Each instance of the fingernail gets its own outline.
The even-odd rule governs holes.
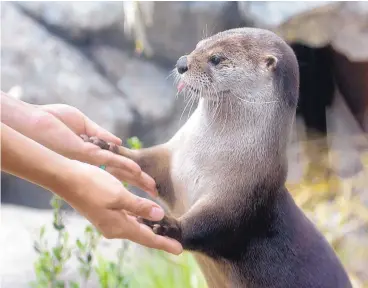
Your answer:
[[[150,215],[149,215],[153,221],[154,220],[158,221],[161,220],[164,216],[164,212],[161,208],[153,207],[151,210]]]
[[[179,254],[183,253],[183,248],[181,244],[175,240],[171,239],[167,237],[164,238],[168,239],[171,243],[172,247],[171,247],[170,251],[166,251],[168,252],[175,255],[181,255]]]

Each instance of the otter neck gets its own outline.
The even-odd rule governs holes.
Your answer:
[[[213,135],[224,135],[234,133],[243,133],[245,137],[253,136],[255,141],[259,144],[273,145],[277,144],[277,146],[286,144],[290,132],[294,114],[290,109],[285,108],[284,104],[280,102],[251,102],[240,99],[229,94],[219,99],[211,99],[201,98],[198,104],[198,109],[202,119],[201,119],[204,129]]]
[[[261,175],[267,175],[267,171],[279,171],[282,175],[287,173],[286,148],[292,121],[292,113],[283,108],[281,103],[262,104],[245,103],[237,99],[223,99],[219,102],[203,99],[200,100],[196,117],[199,129],[194,133],[201,139],[199,143],[203,143],[207,150],[211,150],[214,142],[216,142],[216,151],[221,151],[221,154],[227,154],[229,161],[235,165],[241,163],[255,168],[248,171],[249,177],[253,177],[262,178]]]

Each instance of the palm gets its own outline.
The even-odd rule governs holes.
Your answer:
[[[99,166],[107,166],[107,171],[120,179],[140,188],[154,196],[157,194],[154,180],[146,174],[141,172],[141,168],[133,161],[124,157],[111,153],[110,151],[102,150],[94,144],[83,141],[80,135],[84,134],[90,137],[95,136],[107,142],[111,142],[121,146],[121,140],[92,121],[76,108],[67,105],[59,104],[54,105],[46,105],[42,106],[43,110],[51,114],[63,123],[58,131],[53,131],[56,135],[58,139],[63,139],[63,143],[56,143],[68,150],[64,153],[80,161]],[[68,143],[66,148],[64,143]]]
[[[72,130],[72,131],[78,135],[85,134],[89,136],[95,136],[103,139],[108,142],[112,142],[118,145],[121,145],[121,140],[102,128],[92,121],[76,108],[71,106],[60,104],[53,105],[46,105],[43,109],[54,115],[56,117]]]

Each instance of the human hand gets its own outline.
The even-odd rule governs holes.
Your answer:
[[[71,181],[68,188],[62,187],[62,191],[55,192],[60,195],[75,209],[85,217],[108,239],[127,239],[148,247],[165,251],[174,254],[179,254],[183,251],[180,243],[172,239],[157,235],[145,225],[138,222],[136,216],[139,216],[152,221],[159,221],[164,217],[164,213],[161,207],[152,201],[136,196],[125,189],[118,180],[103,170],[88,164],[75,161],[72,168],[75,181]],[[65,193],[64,191],[73,191],[73,193]]]
[[[107,171],[122,181],[125,181],[132,185],[140,188],[150,194],[151,196],[156,197],[157,193],[155,182],[150,176],[143,172],[139,166],[134,161],[119,155],[114,154],[109,151],[103,150],[91,143],[86,142],[81,139],[79,135],[84,134],[90,137],[95,136],[109,142],[121,145],[121,140],[92,121],[76,108],[68,105],[60,104],[55,104],[51,105],[33,105],[39,110],[48,114],[38,117],[34,126],[41,130],[45,136],[43,141],[38,141],[51,149],[67,157],[94,165],[101,166],[105,166]]]

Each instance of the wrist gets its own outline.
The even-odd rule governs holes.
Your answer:
[[[58,170],[53,171],[55,176],[55,180],[50,188],[53,192],[61,197],[70,204],[74,204],[76,201],[80,203],[79,199],[83,198],[82,191],[83,183],[86,177],[82,170],[83,163],[73,160],[67,158],[63,158],[61,163],[58,166]]]

